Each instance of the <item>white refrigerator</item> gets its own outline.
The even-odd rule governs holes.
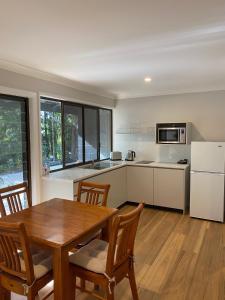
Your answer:
[[[191,142],[191,179],[190,202],[190,216],[203,219],[218,221],[223,222],[224,220],[224,200],[225,166],[225,142]]]

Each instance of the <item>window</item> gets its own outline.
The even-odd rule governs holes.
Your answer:
[[[41,97],[41,124],[42,146],[42,151],[43,163],[49,166],[51,171],[57,170],[61,169],[86,163],[94,160],[97,161],[109,158],[110,151],[112,150],[112,110],[89,106],[76,103],[57,100],[44,97]]]
[[[62,137],[61,106],[61,102],[46,100],[42,99],[41,104],[41,124],[42,146],[42,156],[43,164],[47,164],[51,170],[58,169],[62,168]]]
[[[64,136],[65,142],[64,140],[65,146],[65,165],[67,166],[75,164],[78,164],[83,162],[83,128],[82,111],[82,107],[74,105],[70,105],[66,104],[64,106]]]
[[[111,136],[112,128],[112,114],[110,110],[102,109],[99,110],[100,126],[100,159],[108,159],[111,151],[112,141],[112,134]]]
[[[30,175],[29,169],[30,164],[29,151],[29,130],[28,99],[20,97],[13,96],[0,94],[0,188],[9,186],[24,182],[25,181],[29,181]]]
[[[98,158],[98,110],[93,108],[84,108],[85,127],[85,162],[90,161],[97,160]]]

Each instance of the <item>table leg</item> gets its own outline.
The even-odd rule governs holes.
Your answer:
[[[7,290],[0,285],[0,299],[3,300],[11,300],[11,292]]]
[[[112,224],[113,217],[112,217],[107,220],[105,225],[102,229],[102,239],[108,242],[109,242],[110,231]]]
[[[56,248],[54,251],[53,257],[53,261],[54,283],[54,300],[74,300],[75,298],[75,288],[72,283],[72,277],[70,274],[68,255],[68,250],[64,250],[63,248]]]

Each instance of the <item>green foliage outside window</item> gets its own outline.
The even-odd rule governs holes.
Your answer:
[[[21,124],[22,117],[21,113],[21,103],[13,103],[6,100],[0,100],[0,173],[9,173],[13,171],[19,171],[23,169],[22,140],[22,128],[25,124],[23,120]]]
[[[57,112],[41,111],[41,124],[42,146],[42,152],[43,162],[49,164],[50,166],[52,165],[56,165],[61,164],[62,158],[61,135],[62,137],[61,130],[62,132],[61,125],[61,113]]]

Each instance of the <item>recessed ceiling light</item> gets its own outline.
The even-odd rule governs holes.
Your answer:
[[[144,80],[146,82],[151,82],[153,80],[149,77],[145,77]]]

